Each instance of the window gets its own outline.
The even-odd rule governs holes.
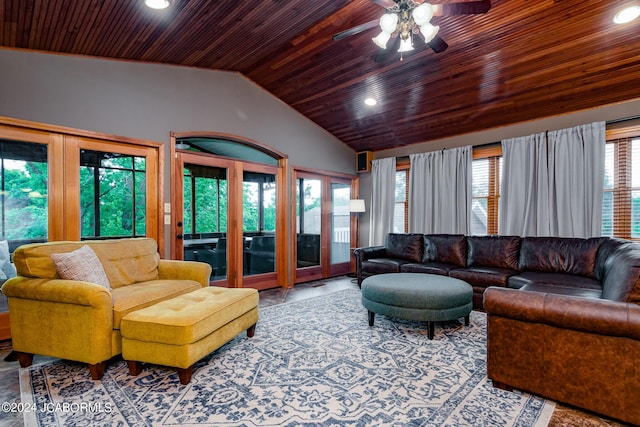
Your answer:
[[[408,180],[409,170],[407,165],[407,169],[398,170],[396,173],[396,177],[395,202],[393,228],[394,233],[404,233],[408,232]]]
[[[500,187],[500,176],[502,164],[501,149],[500,144],[494,144],[486,146],[478,147],[474,148],[472,167],[472,202],[471,235],[489,235],[498,233],[498,219]]]
[[[616,147],[614,143],[607,143],[605,149],[605,163],[604,184],[603,201],[602,224],[602,236],[614,236],[614,203],[615,167],[614,156]]]
[[[1,189],[0,206],[2,239],[13,241],[11,246],[17,246],[17,242],[46,241],[48,236],[48,177],[47,146],[42,144],[4,140],[0,140],[0,171]]]
[[[138,237],[146,235],[146,158],[89,150],[80,150],[80,194],[82,238],[115,237]]]
[[[633,134],[640,135],[640,128],[636,127],[630,129],[632,133],[616,139],[611,139],[607,142],[605,154],[605,168],[602,233],[603,235],[636,240],[640,239],[640,136],[627,136]],[[607,136],[615,136],[618,132],[609,132]]]

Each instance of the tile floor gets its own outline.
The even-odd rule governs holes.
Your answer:
[[[264,307],[324,295],[346,289],[358,289],[357,285],[348,277],[340,277],[300,284],[291,289],[276,288],[260,292],[260,307]],[[11,352],[11,341],[0,341],[0,404],[7,402],[20,402],[20,391],[18,374],[19,368],[18,362],[7,362],[3,360]],[[625,425],[609,420],[568,407],[562,405],[558,405],[549,424],[549,427],[617,427]],[[24,427],[23,416],[19,413],[0,413],[0,427]],[[35,355],[34,363],[44,363],[48,358]]]

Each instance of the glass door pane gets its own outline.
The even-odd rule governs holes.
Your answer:
[[[183,193],[183,233],[183,259],[199,261],[210,264],[212,268],[211,280],[221,280],[227,278],[227,232],[228,192],[227,169],[215,167],[190,164],[184,164]]]
[[[268,173],[243,171],[243,246],[244,250],[243,263],[243,275],[251,275],[276,272],[276,175]]]
[[[339,183],[331,183],[332,192],[331,227],[331,264],[350,262],[350,235],[351,237],[350,222],[349,204],[350,196],[350,185]]]
[[[320,265],[321,253],[321,219],[322,183],[320,179],[302,178],[297,180],[296,185],[297,203],[296,207],[297,245],[297,268],[311,267]]]

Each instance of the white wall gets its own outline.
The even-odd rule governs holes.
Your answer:
[[[378,159],[390,157],[401,157],[416,153],[421,153],[444,149],[470,145],[474,146],[499,142],[503,139],[529,135],[550,130],[554,130],[567,128],[596,121],[612,121],[640,116],[640,98],[631,101],[605,106],[599,108],[570,113],[511,125],[422,143],[386,150],[374,152],[374,159]],[[368,208],[371,197],[371,173],[360,174],[360,197],[364,198]],[[369,212],[361,215],[359,235],[361,244],[368,242],[369,230]],[[616,127],[620,127],[619,123]]]

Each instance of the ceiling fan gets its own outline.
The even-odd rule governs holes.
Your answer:
[[[385,8],[387,12],[378,20],[374,20],[338,33],[333,36],[334,41],[350,36],[355,35],[379,25],[382,31],[371,40],[382,49],[381,54],[376,55],[376,62],[380,62],[383,58],[384,54],[393,51],[398,51],[401,55],[414,49],[413,36],[421,33],[425,42],[434,52],[439,53],[447,49],[448,45],[442,38],[438,36],[439,26],[435,26],[430,23],[431,18],[435,16],[444,16],[478,14],[487,13],[491,7],[491,0],[478,0],[454,3],[440,4],[433,4],[412,0],[370,0],[374,3]],[[392,44],[388,45],[389,39],[393,39]]]

